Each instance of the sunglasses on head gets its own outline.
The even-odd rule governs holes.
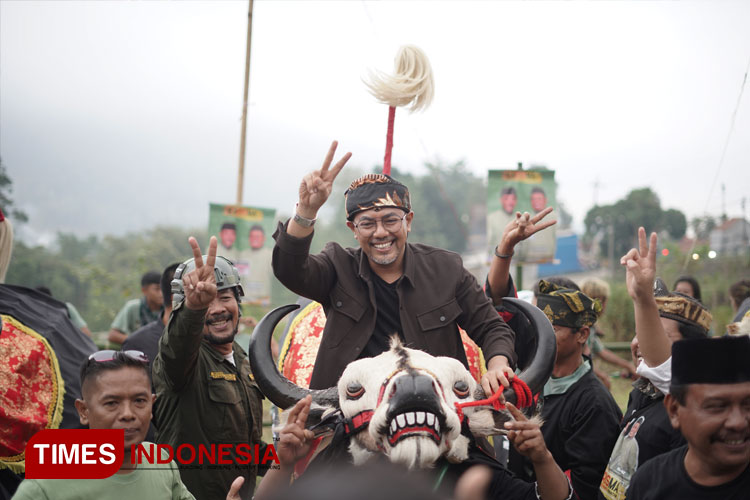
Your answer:
[[[115,360],[117,356],[125,356],[131,359],[144,363],[148,363],[149,361],[148,357],[143,352],[135,350],[118,351],[116,350],[101,350],[90,355],[88,359],[89,361],[106,362]]]

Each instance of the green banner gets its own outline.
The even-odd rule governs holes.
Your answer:
[[[210,204],[208,235],[216,236],[219,241],[217,253],[232,261],[239,271],[245,295],[244,301],[264,305],[270,305],[272,271],[271,266],[271,258],[273,246],[271,235],[273,233],[276,213],[274,209],[244,206],[214,204]]]
[[[510,221],[514,220],[516,212],[529,212],[533,216],[548,206],[556,207],[556,185],[554,179],[554,171],[548,170],[489,170],[488,175],[487,224],[488,251],[493,254],[495,246],[499,244],[505,227]],[[530,238],[515,247],[514,261],[518,263],[544,263],[553,261],[555,253],[556,243],[555,225],[530,237]],[[550,220],[555,217],[554,213],[547,216]]]

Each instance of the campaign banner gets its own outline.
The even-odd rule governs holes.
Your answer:
[[[245,297],[243,301],[263,305],[270,305],[272,275],[271,262],[273,243],[271,236],[274,230],[276,213],[274,209],[245,206],[212,204],[209,213],[209,234],[218,237],[218,254],[232,261],[239,271]]]
[[[548,170],[489,170],[488,175],[488,190],[486,226],[488,252],[493,256],[495,247],[499,244],[506,225],[515,218],[515,212],[529,212],[532,217],[548,206],[556,208],[556,185],[554,179],[554,171]],[[544,263],[553,261],[555,255],[556,237],[555,225],[532,236],[515,247],[514,262],[521,264]],[[547,216],[548,220],[555,217],[554,213]]]

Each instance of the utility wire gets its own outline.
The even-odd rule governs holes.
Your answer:
[[[706,213],[710,204],[713,192],[718,181],[730,140],[734,130],[737,113],[739,109],[747,80],[748,73],[750,70],[750,58],[749,58],[742,82],[740,90],[734,110],[731,117],[730,128],[726,137],[715,175],[710,188],[703,212]],[[686,269],[696,245],[697,238],[694,238],[690,249],[686,254],[684,263],[682,269],[683,274]]]

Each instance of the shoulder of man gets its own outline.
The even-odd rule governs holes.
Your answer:
[[[652,458],[640,465],[631,479],[629,488],[627,494],[627,498],[641,498],[648,492],[653,492],[654,486],[659,484],[662,491],[669,488],[677,482],[683,483],[682,472],[683,470],[680,464],[687,450],[687,444]]]
[[[132,311],[138,312],[140,306],[141,298],[135,299],[130,299],[122,306],[117,314],[118,316],[123,315],[132,314]]]
[[[158,341],[164,329],[164,326],[160,318],[147,324],[139,328],[127,337],[122,346],[123,351],[129,348],[135,348],[145,342]]]
[[[449,262],[457,263],[463,265],[462,257],[456,252],[441,248],[419,243],[408,243],[408,244],[415,256],[422,258],[434,259]]]
[[[24,479],[19,485],[12,499],[13,500],[31,500],[48,499],[46,483],[51,480]]]
[[[331,256],[348,255],[353,257],[358,256],[361,252],[361,248],[357,248],[347,247],[345,248],[338,243],[333,241],[326,243],[321,253]]]
[[[595,411],[607,412],[618,415],[618,423],[622,414],[613,396],[599,380],[592,369],[586,373],[566,392],[566,396],[573,396],[579,398],[582,406]]]

